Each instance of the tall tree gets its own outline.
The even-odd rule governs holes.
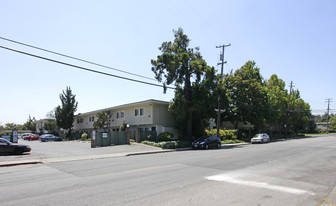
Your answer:
[[[56,131],[57,129],[57,123],[53,120],[48,120],[48,121],[44,123],[43,128],[44,129],[48,131],[50,133],[52,133]]]
[[[297,133],[301,131],[305,131],[305,129],[309,126],[309,122],[311,115],[310,105],[300,98],[300,94],[299,90],[294,90],[291,95],[290,98],[291,98],[289,111],[288,112],[288,132],[291,133]]]
[[[158,81],[163,83],[164,93],[166,92],[168,85],[174,84],[177,88],[178,94],[174,93],[182,98],[183,98],[183,103],[186,128],[186,135],[188,139],[192,138],[193,107],[193,85],[199,83],[207,67],[206,63],[203,59],[199,51],[199,47],[193,48],[189,48],[189,38],[183,33],[183,29],[179,27],[178,31],[174,31],[175,41],[164,42],[159,49],[162,53],[161,55],[157,56],[157,60],[151,60],[152,67],[155,77]]]
[[[209,119],[214,118],[216,115],[215,108],[217,104],[217,84],[216,84],[218,76],[215,75],[215,70],[213,67],[209,67],[205,70],[205,74],[201,82],[193,84],[192,91],[193,95],[191,112],[192,110],[192,135],[197,136],[205,135],[205,130],[209,125]],[[175,121],[175,127],[182,131],[182,135],[186,135],[186,126],[185,122],[187,117],[185,108],[186,102],[183,89],[179,87],[175,90],[175,95],[174,99],[170,102],[169,109]]]
[[[276,76],[278,75],[273,74],[270,78],[270,79],[266,81],[266,86],[268,106],[268,115],[266,115],[266,118],[270,127],[276,126],[277,128],[281,128],[285,121],[287,113],[287,106],[288,102],[287,91],[285,88],[286,85],[284,81]]]
[[[230,95],[231,103],[233,106],[233,110],[231,114],[231,121],[234,122],[237,128],[239,122],[249,122],[253,125],[253,129],[257,132],[263,128],[263,124],[265,119],[267,108],[266,109],[267,98],[263,80],[263,78],[260,73],[260,69],[256,65],[254,61],[248,61],[239,69],[235,71],[233,75],[226,75],[226,81],[230,91]]]
[[[71,139],[71,133],[73,125],[74,118],[74,114],[77,110],[78,103],[75,98],[76,96],[77,95],[73,95],[70,87],[66,87],[66,91],[63,90],[62,94],[60,94],[61,105],[56,108],[55,114],[57,126],[64,129],[68,131],[67,136],[67,138]]]
[[[36,130],[36,122],[35,124],[36,119],[34,118],[35,117],[31,118],[30,114],[29,117],[27,121],[23,126],[24,131],[25,130],[29,130],[33,132],[37,131]]]
[[[97,113],[97,121],[95,121],[93,125],[95,127],[93,128],[100,129],[107,129],[109,127],[110,121],[109,123],[111,116],[111,111],[104,111]]]

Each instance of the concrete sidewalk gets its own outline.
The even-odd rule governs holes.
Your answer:
[[[96,155],[88,155],[84,156],[66,157],[57,158],[39,159],[30,159],[22,160],[10,161],[0,162],[0,167],[16,166],[20,165],[35,164],[52,163],[65,162],[71,161],[86,160],[100,159],[107,158],[122,157],[136,155],[148,154],[163,153],[175,151],[177,150],[166,150],[162,149],[160,150],[153,150],[145,151],[133,152],[127,153],[129,152],[121,153],[102,154]]]
[[[71,155],[59,157],[53,157],[55,156],[47,157],[49,156],[44,157],[44,156],[35,158],[28,156],[30,155],[25,155],[15,156],[22,159],[18,160],[6,160],[2,159],[0,163],[0,167],[17,166],[21,165],[34,164],[52,163],[73,161],[86,160],[101,159],[106,158],[123,157],[128,156],[149,154],[162,153],[181,151],[192,150],[192,147],[173,149],[164,149],[143,144],[137,143],[131,143],[131,145],[127,145],[127,150],[125,153],[125,149],[120,149],[123,145],[115,146],[111,146],[109,150],[102,154],[95,154],[93,151],[92,154],[86,155]],[[222,145],[222,148],[230,148],[240,146],[247,145],[247,143],[240,143],[236,144],[228,144]],[[99,148],[90,148],[93,150],[99,149]],[[108,147],[100,148],[106,150]]]
[[[88,160],[108,158],[129,156],[134,155],[149,154],[171,152],[177,150],[163,149],[143,144],[133,143],[130,145],[120,145],[108,147],[90,148],[90,144],[86,143],[75,142],[63,142],[61,146],[57,143],[53,145],[49,144],[40,144],[37,142],[24,142],[33,148],[30,153],[25,153],[22,155],[0,155],[0,167],[16,166],[20,165],[35,164],[52,163],[83,160]],[[60,147],[65,149],[61,152],[49,151],[49,152],[44,149],[44,147],[58,148],[54,150],[61,150]],[[67,148],[65,148],[68,144],[72,144]],[[68,148],[74,148],[73,150]]]

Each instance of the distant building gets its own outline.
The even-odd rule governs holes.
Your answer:
[[[41,119],[33,122],[36,123],[36,133],[37,133],[43,134],[48,133],[53,131],[48,131],[44,129],[45,122],[46,123],[52,121],[54,121],[55,123],[56,119],[50,118],[44,118],[46,119]]]

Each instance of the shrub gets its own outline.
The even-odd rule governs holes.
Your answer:
[[[219,138],[222,140],[233,140],[237,139],[237,138],[236,134],[235,136],[236,130],[226,130],[220,129],[219,132]],[[217,136],[217,129],[209,129],[211,130],[206,130],[207,135],[210,136]]]
[[[83,133],[81,136],[81,140],[83,141],[87,141],[88,139],[88,134],[87,133]]]
[[[172,149],[188,147],[192,146],[190,141],[183,141],[179,140],[177,141],[164,141],[160,142],[144,141],[140,142],[144,144],[145,144],[162,148],[168,149]]]
[[[169,132],[162,132],[164,133],[160,133],[158,136],[158,141],[171,141],[171,139],[175,136],[171,133]]]

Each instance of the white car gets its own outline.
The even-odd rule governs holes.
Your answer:
[[[268,134],[265,133],[261,134],[256,134],[251,140],[252,145],[254,143],[261,143],[270,142],[270,138],[269,138]]]

